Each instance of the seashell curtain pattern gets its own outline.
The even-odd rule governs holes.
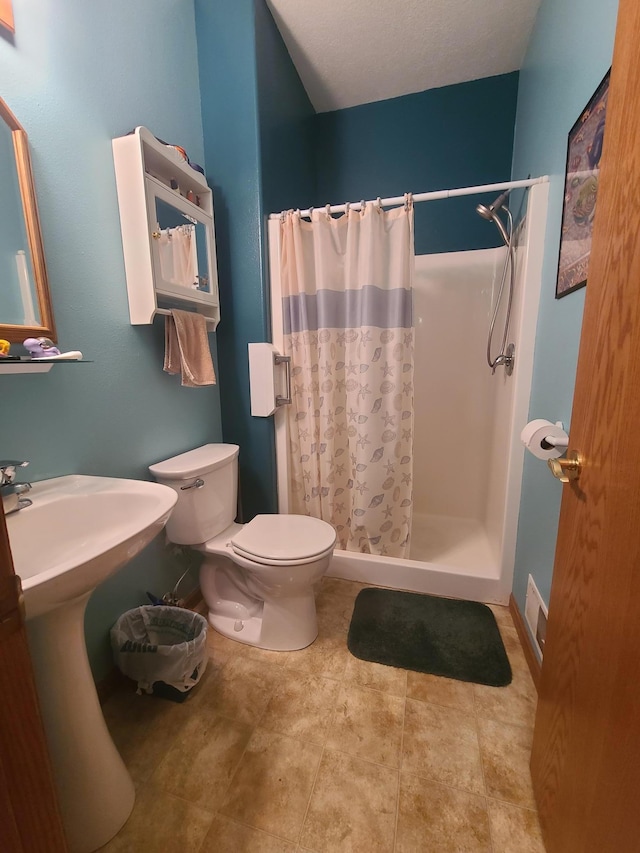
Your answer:
[[[397,557],[408,556],[411,524],[413,441],[413,371],[412,280],[414,264],[412,203],[386,212],[371,202],[361,211],[350,209],[337,220],[321,209],[312,211],[311,222],[302,220],[298,212],[289,211],[283,216],[281,261],[285,349],[291,360],[293,402],[287,408],[290,445],[290,511],[322,518],[335,527],[341,549]]]

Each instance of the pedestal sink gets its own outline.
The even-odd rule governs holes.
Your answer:
[[[91,853],[112,838],[126,821],[134,804],[134,785],[110,737],[100,707],[88,661],[84,637],[84,613],[89,596],[102,581],[125,565],[162,529],[176,500],[176,492],[160,484],[112,478],[72,475],[35,483],[30,493],[33,505],[6,517],[16,574],[21,576],[26,606],[27,629],[37,686],[65,830],[71,853]]]

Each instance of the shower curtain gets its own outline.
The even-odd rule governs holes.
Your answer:
[[[412,204],[409,198],[404,207],[385,212],[378,204],[367,204],[362,211],[349,210],[337,220],[324,210],[312,210],[311,222],[303,221],[297,211],[283,214],[281,264],[285,351],[291,358],[292,404],[287,407],[290,448],[290,511],[318,517],[334,525],[341,549],[399,557],[407,555],[411,528],[413,412],[413,340],[411,287],[414,261]]]

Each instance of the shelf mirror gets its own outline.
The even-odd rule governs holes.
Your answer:
[[[45,336],[55,340],[55,328],[48,284],[43,246],[28,145],[27,135],[4,101],[0,97],[0,207],[3,225],[0,237],[0,338],[19,343],[27,337]]]
[[[156,195],[155,200],[155,220],[158,228],[153,232],[156,263],[156,278],[161,290],[166,285],[179,288],[184,287],[206,293],[211,294],[211,278],[209,270],[209,257],[208,236],[206,224],[190,214],[184,212]]]

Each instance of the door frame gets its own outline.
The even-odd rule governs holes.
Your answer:
[[[0,510],[0,698],[0,809],[3,817],[0,821],[0,849],[20,853],[67,853],[68,849],[62,825],[35,684],[27,639],[20,583],[14,572],[4,513]]]
[[[578,481],[564,485],[531,763],[534,788],[548,853],[586,853],[593,850],[632,853],[638,849],[640,822],[636,791],[640,785],[640,705],[637,686],[640,676],[640,495],[636,479],[640,470],[640,435],[636,428],[640,415],[640,204],[640,53],[640,6],[636,0],[620,0],[607,109],[607,123],[598,192],[598,214],[595,220],[572,417],[571,446],[585,457]]]

